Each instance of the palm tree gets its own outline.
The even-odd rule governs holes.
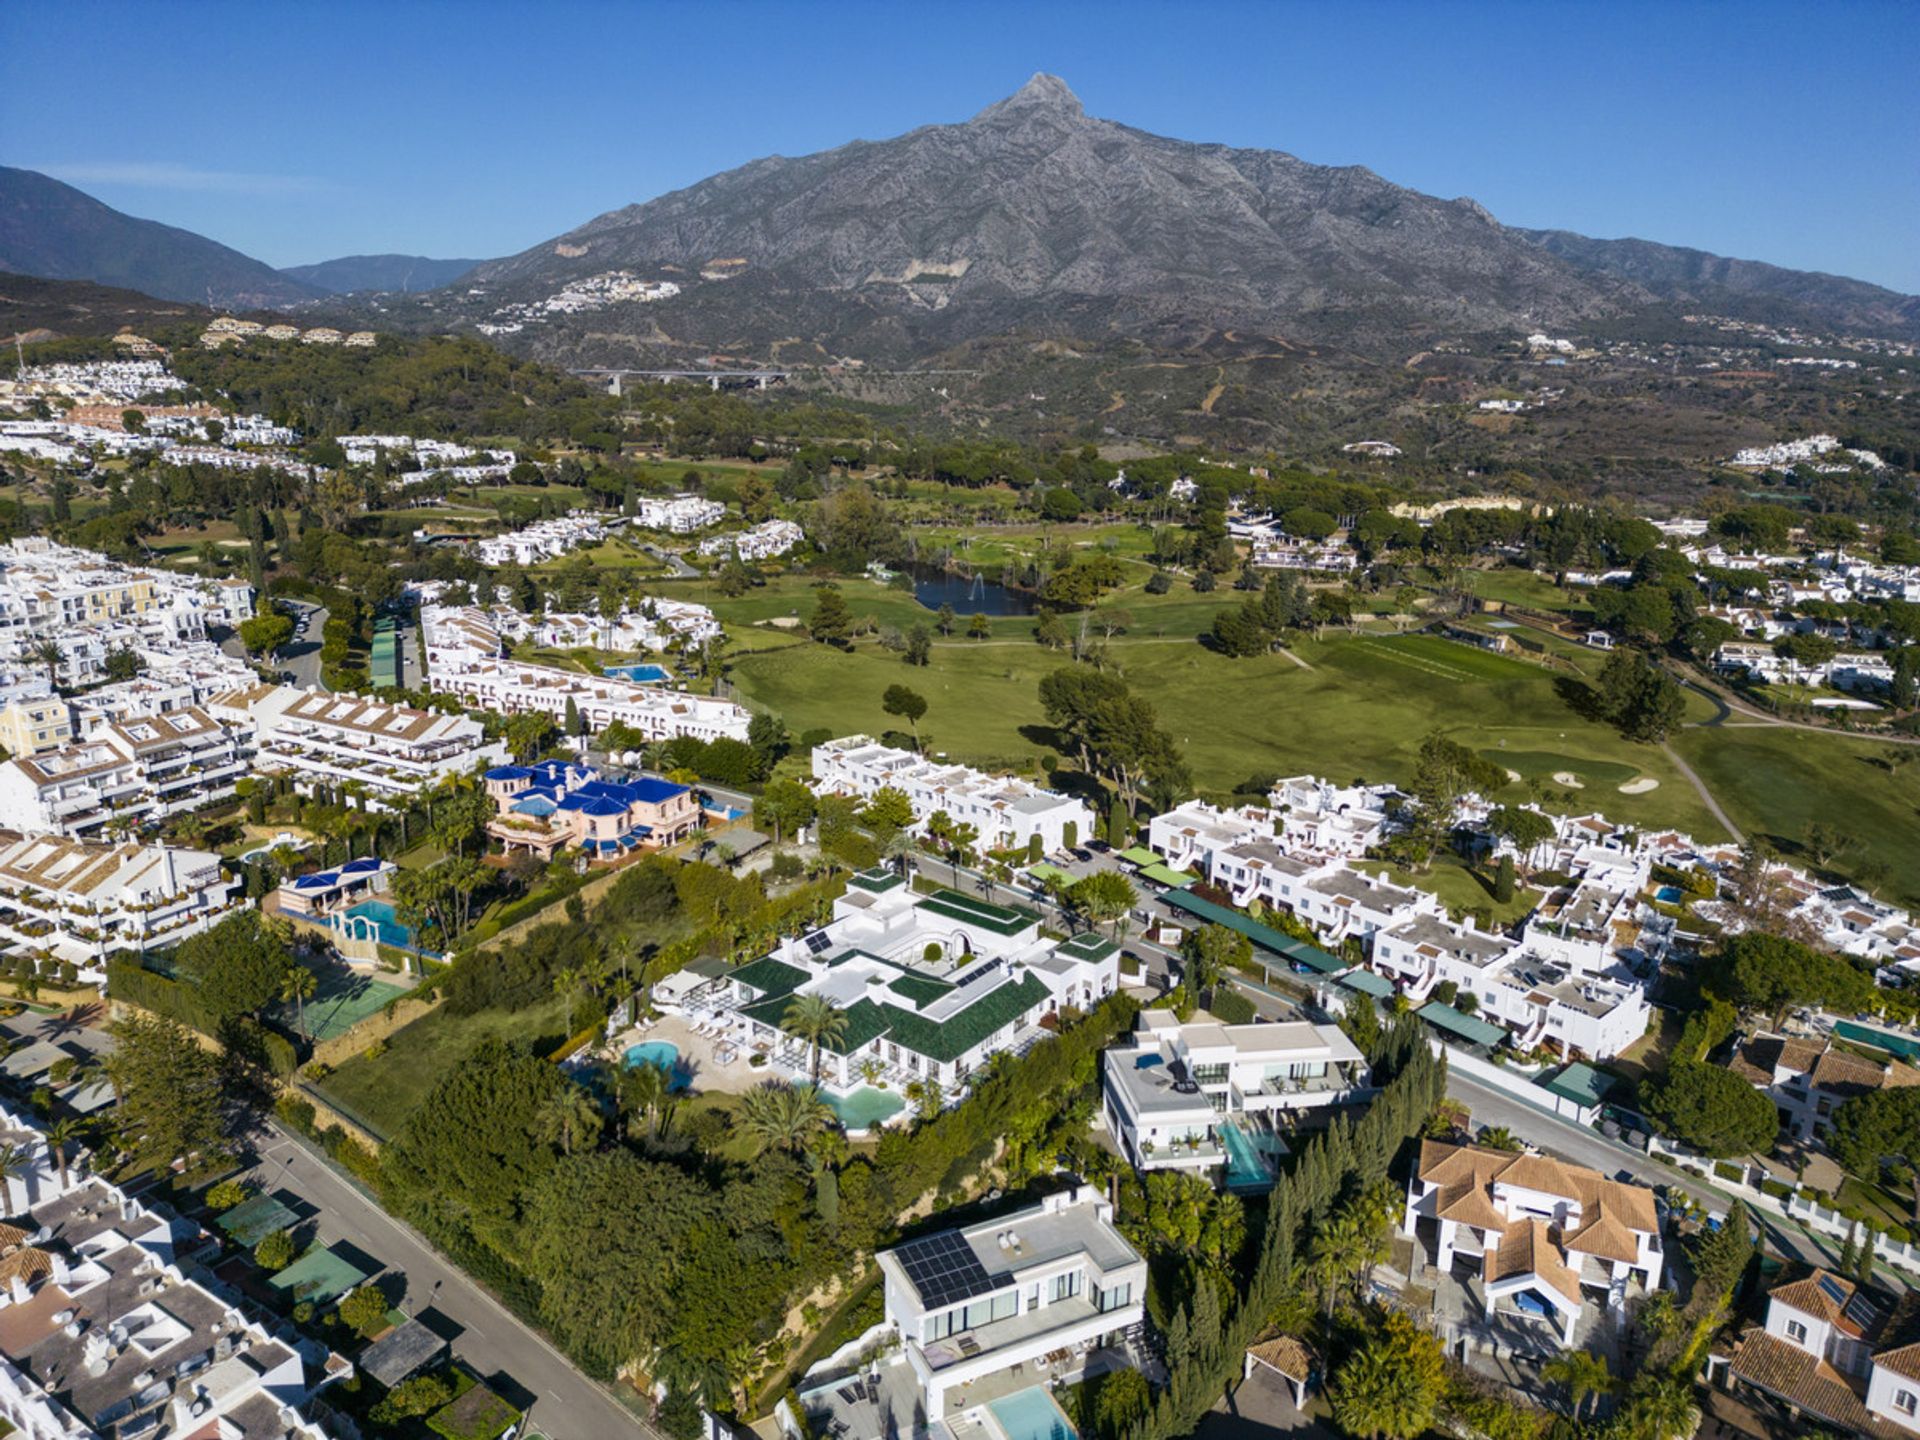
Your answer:
[[[291,1000],[297,1007],[298,1022],[301,1033],[311,1041],[312,1037],[305,1024],[304,1013],[304,1002],[316,994],[318,986],[317,976],[303,965],[294,964],[288,969],[279,988],[279,998],[284,1002]]]
[[[671,1084],[667,1071],[654,1064],[639,1064],[623,1070],[616,1083],[616,1095],[623,1112],[628,1116],[638,1113],[646,1117],[649,1139],[656,1133],[658,1112],[670,1098]]]
[[[1579,1418],[1587,1397],[1595,1399],[1612,1389],[1613,1377],[1604,1356],[1584,1350],[1565,1350],[1541,1366],[1541,1376],[1552,1382],[1565,1385],[1570,1392],[1574,1417]]]
[[[814,1086],[773,1083],[748,1092],[742,1099],[740,1125],[753,1140],[756,1154],[772,1149],[783,1149],[795,1154],[802,1153],[812,1135],[834,1122],[834,1114]]]
[[[1701,1413],[1694,1403],[1689,1386],[1681,1380],[1657,1381],[1643,1389],[1633,1398],[1626,1411],[1626,1433],[1638,1440],[1679,1440],[1694,1433],[1700,1423]]]
[[[5,1195],[8,1212],[14,1214],[11,1186],[13,1181],[23,1178],[32,1169],[32,1155],[26,1146],[9,1143],[0,1145],[0,1195]]]
[[[553,977],[552,988],[554,995],[566,997],[568,1018],[567,1033],[571,1036],[575,1031],[574,1019],[583,982],[582,973],[575,967],[564,967]]]
[[[560,1144],[564,1154],[571,1156],[577,1144],[592,1145],[597,1139],[604,1118],[592,1097],[578,1085],[568,1083],[545,1102],[536,1114],[535,1127],[543,1142]]]
[[[60,689],[59,670],[66,657],[62,648],[57,641],[49,638],[35,644],[30,653],[35,662],[46,667],[50,683],[56,691]]]
[[[69,1187],[69,1167],[71,1152],[84,1135],[85,1129],[81,1121],[70,1116],[55,1121],[46,1128],[45,1137],[56,1161],[63,1193]]]
[[[1491,1126],[1483,1129],[1477,1138],[1476,1144],[1484,1148],[1517,1153],[1521,1148],[1520,1142],[1506,1126]]]
[[[781,1027],[784,1032],[806,1041],[810,1048],[810,1073],[816,1087],[819,1079],[821,1046],[823,1042],[839,1041],[845,1037],[848,1022],[846,1013],[832,1005],[826,998],[816,995],[800,995],[793,1000],[783,1015]]]
[[[1373,1224],[1357,1206],[1350,1205],[1327,1221],[1313,1237],[1308,1268],[1325,1295],[1330,1318],[1336,1293],[1345,1284],[1363,1277],[1388,1256],[1388,1246],[1383,1229]]]
[[[876,1055],[863,1056],[854,1068],[855,1073],[865,1084],[872,1085],[884,1074],[885,1068],[884,1064]]]

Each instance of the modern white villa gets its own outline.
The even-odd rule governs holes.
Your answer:
[[[1443,1277],[1462,1273],[1488,1321],[1519,1324],[1562,1347],[1574,1346],[1576,1328],[1591,1305],[1623,1312],[1635,1279],[1648,1294],[1658,1286],[1665,1262],[1659,1218],[1651,1189],[1608,1179],[1596,1171],[1543,1156],[1425,1140],[1410,1186],[1401,1231]]]
[[[868,1372],[808,1386],[799,1397],[809,1416],[819,1415],[834,1434],[928,1436],[932,1440],[998,1440],[1073,1433],[1047,1393],[1047,1384],[1149,1364],[1143,1348],[1147,1262],[1117,1230],[1112,1205],[1092,1187],[1080,1185],[998,1219],[921,1236],[876,1256],[884,1282],[885,1327],[902,1342],[896,1356]]]
[[[936,1082],[950,1098],[965,1087],[969,1075],[999,1051],[1023,1051],[1048,1033],[1049,1021],[1065,1010],[1090,1010],[1118,988],[1118,948],[1091,932],[1062,942],[1043,937],[1038,913],[996,905],[952,889],[919,897],[891,870],[871,870],[854,875],[827,925],[729,973],[722,993],[700,1019],[720,1025],[737,1047],[767,1056],[773,1071],[799,1080],[810,1077],[813,1059],[809,1045],[781,1028],[788,1010],[799,996],[822,996],[844,1015],[844,1030],[821,1043],[820,1084],[836,1097],[880,1081],[896,1091],[914,1082]]]
[[[1207,1173],[1218,1171],[1229,1189],[1263,1188],[1273,1183],[1275,1157],[1287,1152],[1282,1130],[1292,1113],[1350,1102],[1368,1094],[1369,1069],[1361,1052],[1337,1025],[1301,1022],[1225,1025],[1208,1019],[1181,1024],[1170,1009],[1143,1011],[1135,1032],[1126,1042],[1109,1047],[1104,1056],[1103,1118],[1124,1156],[1140,1170],[1181,1169]]]

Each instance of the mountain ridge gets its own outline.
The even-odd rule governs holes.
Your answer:
[[[683,294],[645,307],[633,349],[754,351],[804,335],[836,355],[914,360],[1005,330],[1107,338],[1183,336],[1236,327],[1386,353],[1415,335],[1577,326],[1681,299],[1772,312],[1787,320],[1920,335],[1920,301],[1864,283],[1640,242],[1608,241],[1504,226],[1472,198],[1443,199],[1391,183],[1362,166],[1323,167],[1281,152],[1175,140],[1091,116],[1059,77],[1042,74],[969,119],[796,157],[768,156],[644,202],[610,210],[523,252],[476,267],[465,282],[519,294],[618,268],[680,282]],[[564,359],[585,322],[524,341]],[[601,357],[619,333],[602,312],[590,324]]]
[[[383,253],[339,257],[314,263],[280,268],[280,273],[303,284],[319,288],[327,294],[342,295],[373,291],[399,293],[417,293],[449,286],[484,261],[477,259],[441,259],[405,254]]]
[[[274,307],[317,298],[325,293],[223,244],[185,229],[125,214],[71,186],[38,172],[0,165],[0,269],[45,279],[89,281],[166,300],[225,308]]]

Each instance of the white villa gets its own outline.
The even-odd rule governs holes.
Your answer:
[[[1576,1326],[1592,1303],[1623,1312],[1632,1281],[1651,1293],[1659,1284],[1665,1260],[1653,1192],[1641,1186],[1610,1180],[1594,1170],[1542,1156],[1424,1140],[1400,1229],[1444,1276],[1463,1267],[1487,1318],[1536,1326],[1561,1347],[1573,1346]]]
[[[786,553],[802,542],[805,533],[796,522],[777,518],[768,520],[741,532],[718,535],[702,540],[697,547],[699,554],[722,557],[734,552],[744,562],[776,557]]]
[[[878,869],[854,874],[827,925],[731,972],[709,1016],[739,1048],[769,1054],[776,1072],[809,1079],[813,1060],[807,1045],[781,1027],[796,996],[822,996],[845,1016],[845,1032],[821,1044],[820,1084],[835,1096],[861,1089],[872,1075],[898,1090],[913,1082],[937,1083],[950,1098],[965,1087],[971,1074],[999,1051],[1021,1052],[1046,1035],[1050,1019],[1067,1010],[1090,1011],[1118,987],[1117,946],[1091,932],[1060,942],[1043,937],[1038,913],[993,904],[952,889],[917,897],[898,874]]]
[[[1103,1118],[1124,1156],[1141,1170],[1186,1169],[1206,1172],[1225,1167],[1224,1179],[1231,1188],[1270,1184],[1274,1173],[1267,1158],[1286,1150],[1276,1122],[1298,1111],[1349,1102],[1370,1093],[1365,1057],[1337,1025],[1300,1022],[1228,1025],[1206,1020],[1180,1024],[1170,1010],[1143,1011],[1133,1036],[1104,1053]]]
[[[637,496],[632,524],[643,529],[663,530],[676,534],[689,534],[719,523],[726,515],[724,504],[689,494],[677,494],[669,497]]]
[[[219,854],[149,845],[89,845],[54,836],[24,836],[0,831],[0,937],[25,950],[45,950],[80,967],[86,979],[103,982],[106,957],[115,950],[149,951],[169,947],[220,922],[241,902],[239,883],[223,874]]]
[[[918,1237],[876,1256],[884,1282],[886,1323],[902,1340],[902,1355],[871,1385],[852,1392],[830,1384],[802,1395],[802,1404],[833,1411],[858,1405],[870,1406],[874,1428],[861,1434],[926,1434],[944,1440],[1009,1434],[1009,1417],[1036,1406],[1066,1424],[1045,1393],[1046,1378],[1074,1378],[1141,1363],[1134,1353],[1145,1322],[1146,1261],[1116,1229],[1112,1204],[1084,1184],[997,1219]],[[866,1417],[856,1409],[849,1425]]]
[[[1035,835],[1049,854],[1065,850],[1097,835],[1095,815],[1084,802],[1013,777],[991,776],[965,766],[942,764],[857,734],[817,745],[812,752],[813,776],[817,790],[865,798],[888,786],[905,794],[912,805],[916,832],[937,812],[944,811],[955,823],[974,825],[982,849],[1026,847]]]
[[[1772,1289],[1763,1323],[1744,1330],[1728,1355],[1712,1355],[1708,1362],[1708,1380],[1724,1375],[1727,1388],[1771,1411],[1783,1408],[1795,1429],[1832,1426],[1842,1432],[1885,1440],[1920,1434],[1920,1344],[1913,1343],[1913,1326],[1892,1297],[1864,1290],[1851,1280],[1817,1268],[1810,1275]]]

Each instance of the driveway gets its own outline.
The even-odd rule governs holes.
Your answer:
[[[293,1208],[316,1211],[312,1220],[323,1243],[343,1242],[382,1264],[405,1285],[402,1294],[388,1297],[450,1341],[456,1355],[489,1382],[500,1379],[506,1394],[533,1405],[530,1429],[556,1440],[605,1440],[608,1436],[658,1440],[656,1433],[573,1367],[567,1359],[435,1251],[416,1232],[393,1217],[298,1142],[271,1124],[256,1139],[257,1160],[248,1177],[265,1191],[307,1202]]]

